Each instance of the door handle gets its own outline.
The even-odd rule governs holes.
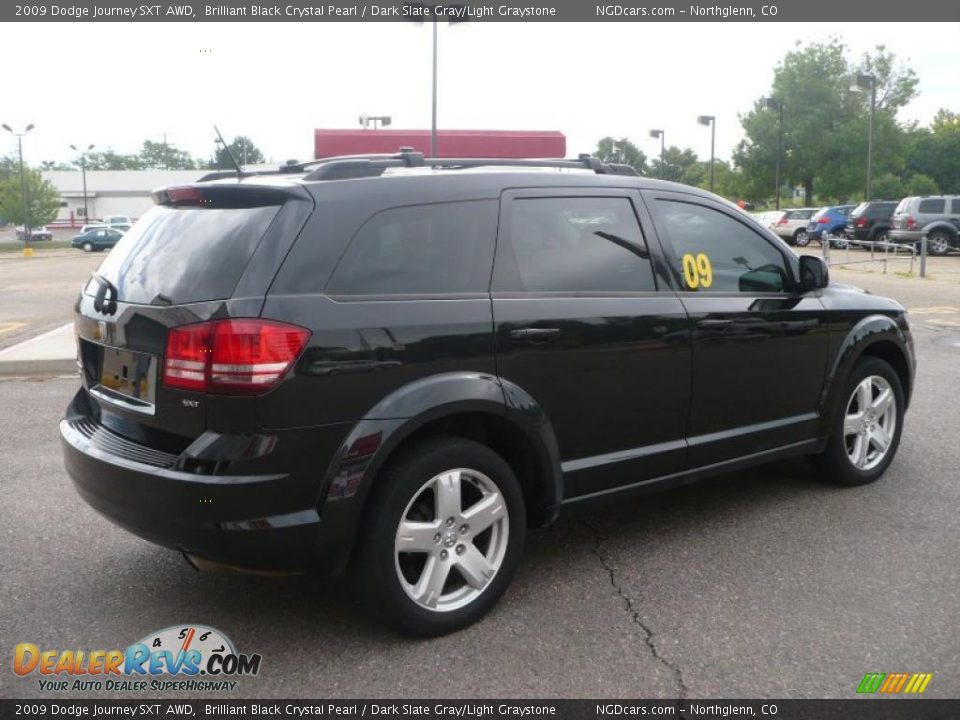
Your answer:
[[[733,325],[733,320],[729,319],[705,319],[698,322],[697,327],[704,329],[720,329],[729,327]]]
[[[560,335],[560,328],[520,328],[509,331],[511,339],[533,342],[546,342]]]

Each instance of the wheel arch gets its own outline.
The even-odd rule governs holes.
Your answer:
[[[526,501],[528,525],[544,526],[555,520],[562,498],[562,479],[556,439],[541,407],[521,389],[490,374],[457,371],[415,381],[394,391],[374,407],[351,430],[327,469],[319,502],[321,519],[330,511],[335,513],[350,543],[348,557],[356,546],[356,539],[385,467],[422,438],[438,435],[449,435],[473,439],[488,445],[506,460],[518,478]]]
[[[894,319],[885,315],[871,315],[859,321],[848,333],[837,352],[830,368],[821,401],[821,421],[820,436],[825,439],[839,414],[838,399],[851,372],[861,358],[865,356],[877,357],[890,364],[898,376],[907,406],[913,389],[914,361],[910,341],[903,327]]]

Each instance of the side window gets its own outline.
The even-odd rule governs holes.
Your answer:
[[[541,292],[623,292],[656,290],[651,264],[633,205],[627,197],[551,197],[513,199],[506,214],[507,227],[498,246],[494,289],[502,291]]]
[[[946,203],[944,199],[926,199],[928,200],[923,200],[919,203],[918,212],[925,214],[941,214],[945,213],[945,209]]]
[[[709,292],[783,292],[789,287],[788,274],[785,258],[768,240],[745,225],[721,212],[701,205],[669,200],[657,200],[658,212],[669,244],[676,258],[675,262],[686,291]]]
[[[485,200],[402,207],[382,211],[368,220],[356,234],[337,266],[327,287],[329,295],[363,295],[484,293],[488,291],[493,257],[498,209],[497,200]]]

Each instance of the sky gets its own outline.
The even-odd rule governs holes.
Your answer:
[[[0,120],[17,130],[32,122],[36,127],[24,140],[26,161],[70,161],[70,144],[136,153],[145,139],[168,142],[205,159],[213,153],[214,122],[226,136],[247,135],[272,161],[311,157],[313,128],[355,128],[360,114],[392,115],[394,128],[430,128],[430,26],[407,23],[107,23],[97,24],[37,23],[8,27],[0,51],[0,67],[25,67],[25,72],[6,72]],[[593,151],[600,136],[628,137],[650,156],[659,152],[659,141],[648,137],[650,128],[664,128],[667,144],[693,148],[703,159],[709,157],[710,131],[696,122],[697,115],[716,115],[717,157],[726,159],[742,136],[738,116],[769,91],[775,65],[798,41],[842,38],[854,58],[882,43],[919,74],[920,94],[900,116],[926,125],[940,106],[960,111],[960,44],[923,42],[928,37],[960,36],[960,22],[950,29],[893,23],[519,23],[477,22],[439,27],[439,128],[559,130],[567,136],[568,155]],[[16,140],[6,133],[0,139],[0,154],[16,150]]]

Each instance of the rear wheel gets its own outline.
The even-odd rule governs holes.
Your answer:
[[[943,256],[948,253],[950,246],[950,238],[946,232],[942,231],[935,231],[928,235],[928,252],[932,255],[939,256]]]
[[[826,480],[835,484],[849,486],[863,485],[877,480],[887,468],[895,455],[900,441],[904,408],[904,398],[899,378],[891,366],[879,358],[863,357],[849,377],[839,400],[842,405],[826,448],[816,461]]]
[[[510,466],[490,448],[475,441],[456,437],[436,437],[414,446],[393,463],[381,479],[361,536],[356,578],[359,600],[375,615],[400,632],[424,636],[442,635],[466,627],[481,618],[497,601],[510,582],[518,564],[525,539],[526,519],[522,492]]]
[[[793,238],[793,242],[795,246],[802,247],[807,247],[810,243],[810,236],[806,229],[801,229],[796,231]]]

